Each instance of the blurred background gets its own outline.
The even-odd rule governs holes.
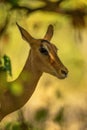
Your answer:
[[[43,38],[49,24],[52,24],[54,27],[54,35],[51,41],[53,43],[58,47],[58,55],[62,61],[67,67],[69,71],[69,74],[67,78],[63,80],[60,80],[48,74],[44,73],[40,80],[34,93],[31,98],[28,102],[21,110],[11,114],[6,117],[1,123],[0,130],[59,130],[87,130],[87,48],[87,1],[85,0],[0,0],[0,56],[1,60],[5,54],[10,60],[11,70],[9,66],[9,71],[13,75],[8,74],[7,79],[9,81],[16,79],[22,70],[28,56],[30,48],[27,42],[24,41],[21,37],[21,35],[16,25],[16,22],[23,27],[32,34],[35,38]],[[17,86],[12,90],[15,92],[21,91],[21,88]]]

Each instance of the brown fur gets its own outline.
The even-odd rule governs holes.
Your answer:
[[[10,86],[6,88],[8,88],[12,87],[13,84],[18,83],[23,87],[23,90],[21,94],[20,95],[16,95],[12,94],[10,89],[8,89],[1,94],[3,95],[0,95],[0,120],[2,120],[6,115],[19,109],[26,104],[26,103],[32,95],[35,90],[37,84],[40,78],[43,73],[44,72],[48,73],[57,77],[57,78],[64,79],[67,75],[68,71],[67,69],[62,63],[57,55],[57,50],[56,46],[50,43],[51,38],[52,38],[53,32],[53,26],[51,25],[50,24],[43,40],[45,40],[45,42],[42,42],[42,39],[36,39],[31,36],[27,31],[17,24],[18,27],[22,35],[23,39],[24,39],[30,44],[31,48],[31,50],[25,65],[23,69],[23,70],[19,76],[15,81],[11,82],[7,82],[7,86]],[[41,54],[39,50],[39,49],[42,45],[44,48],[44,44],[48,51],[48,55]],[[25,79],[24,77],[24,73],[25,74],[27,75]],[[49,43],[47,43],[48,41]],[[47,39],[47,42],[46,41]]]

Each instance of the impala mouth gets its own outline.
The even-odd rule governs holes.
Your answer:
[[[67,75],[62,74],[62,77],[61,75],[60,79],[64,79],[67,78]]]
[[[63,79],[67,78],[67,76],[61,75],[59,75],[55,76],[59,79]]]
[[[55,76],[60,79],[64,79],[67,78],[68,72],[67,68],[66,71],[62,70],[57,72],[56,71],[52,74]]]
[[[68,69],[67,71],[63,70],[61,70],[61,73],[63,77],[67,77],[68,73]]]
[[[62,72],[60,76],[59,77],[60,79],[64,79],[67,78],[68,72],[68,70],[66,74],[66,72]]]

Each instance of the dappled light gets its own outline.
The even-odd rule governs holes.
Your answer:
[[[85,0],[48,0],[34,0],[34,2],[31,0],[0,0],[0,99],[3,103],[4,110],[0,101],[0,115],[3,115],[3,120],[0,116],[1,123],[0,121],[0,130],[62,130],[87,130],[87,1]],[[58,66],[54,65],[55,61],[53,55],[57,51],[58,56],[61,60],[59,67],[64,69],[61,72],[65,79],[61,80],[56,78],[62,74],[58,71],[59,75],[54,74],[54,72],[48,72],[51,70],[48,63],[48,70],[45,70],[45,67],[42,65],[46,66],[48,62],[53,66]],[[31,56],[31,46],[34,46],[34,58],[41,53],[41,57],[34,61],[33,68],[34,72],[36,72],[36,75],[31,73],[27,73],[30,71],[32,72],[32,69],[30,61],[29,56]],[[29,92],[27,88],[30,86],[37,86],[36,89],[31,87]],[[5,101],[8,90],[11,97],[11,100],[8,96]],[[42,76],[39,70],[43,68],[44,72]],[[32,45],[35,40],[40,39],[35,43],[36,45]],[[55,44],[54,48],[49,46],[51,42],[54,46]],[[25,29],[29,34],[27,34],[21,29]],[[39,72],[35,71],[39,63],[38,71]],[[41,42],[42,42],[40,47],[40,40],[44,38]],[[36,46],[40,49],[35,50]],[[5,99],[3,98],[3,94],[5,94]],[[28,70],[28,65],[31,67]],[[24,92],[26,87],[26,94]],[[49,55],[48,58],[45,56]],[[23,37],[26,35],[27,37]],[[44,42],[46,42],[44,46]],[[29,97],[26,96],[29,95]]]

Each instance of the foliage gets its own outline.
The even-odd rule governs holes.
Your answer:
[[[10,58],[6,55],[4,55],[0,60],[0,71],[2,71],[7,72],[11,77],[12,75],[12,73],[11,62]]]
[[[59,123],[61,126],[63,122],[63,120],[64,108],[62,107],[55,116],[54,121],[55,122]]]
[[[36,113],[35,118],[35,120],[39,122],[43,122],[47,119],[48,115],[48,110],[44,108],[41,108],[43,109],[39,109]]]
[[[12,15],[15,11],[16,13],[16,17],[17,19],[15,20],[20,19],[17,17],[27,16],[34,12],[39,11],[39,10],[45,12],[52,12],[56,13],[60,15],[65,15],[67,17],[68,15],[68,19],[70,22],[72,27],[76,30],[79,30],[77,31],[79,36],[78,36],[81,40],[81,34],[80,36],[79,32],[81,33],[80,29],[81,30],[85,29],[85,28],[87,25],[86,19],[87,13],[86,6],[87,8],[87,2],[85,0],[83,1],[76,0],[78,1],[70,0],[54,0],[56,1],[48,0],[35,0],[34,2],[30,0],[29,2],[29,0],[23,1],[25,0],[20,1],[22,0],[2,0],[1,4],[5,6],[6,7],[7,5],[7,9],[5,11],[7,10],[7,14],[6,18],[4,22],[5,23],[3,27],[3,24],[2,27],[0,29],[0,34],[3,34],[1,33],[6,32],[6,28],[7,28],[11,20]],[[36,5],[38,6],[35,6]],[[13,24],[13,21],[12,22]]]
[[[19,45],[21,42],[21,45],[23,41],[19,41],[18,36],[16,32],[16,28],[15,24],[17,21],[21,23],[26,26],[29,25],[29,29],[33,28],[30,30],[35,37],[38,37],[43,35],[48,24],[52,23],[54,25],[55,31],[55,35],[53,41],[56,45],[58,44],[59,50],[60,55],[68,67],[69,69],[69,74],[68,78],[64,81],[57,81],[57,83],[55,79],[53,84],[51,83],[47,85],[51,87],[47,87],[45,84],[45,92],[49,91],[52,87],[56,86],[58,91],[55,93],[57,98],[57,102],[59,105],[59,101],[61,97],[64,102],[66,98],[64,100],[64,94],[69,95],[70,92],[70,97],[66,96],[68,100],[71,100],[70,103],[72,104],[72,97],[74,98],[76,91],[78,90],[79,95],[81,95],[80,99],[76,97],[77,104],[83,99],[82,95],[82,91],[84,90],[86,94],[87,90],[87,88],[85,91],[86,85],[87,87],[86,78],[87,74],[86,73],[87,67],[86,61],[87,61],[84,57],[83,54],[86,54],[87,51],[85,51],[87,47],[87,44],[82,48],[83,46],[84,45],[80,44],[80,49],[79,46],[74,36],[74,41],[72,37],[71,38],[72,33],[71,29],[75,29],[74,33],[77,33],[78,38],[82,43],[81,39],[81,35],[87,26],[87,1],[85,0],[53,0],[33,0],[35,1],[29,0],[2,0],[2,3],[0,0],[0,17],[0,30],[0,47],[3,40],[1,39],[4,39],[5,43],[3,42],[4,46],[9,52],[9,53],[0,58],[0,72],[4,72],[8,73],[11,77],[13,76],[12,71],[13,73],[12,69],[17,72],[20,69],[21,59],[24,59],[24,55],[26,51],[24,47]],[[43,124],[45,128],[45,124],[49,119],[49,112],[48,108],[39,108],[35,113],[34,119],[33,119],[32,123],[27,122],[27,123],[19,121],[13,122],[8,123],[4,128],[4,130],[36,130],[41,130]],[[57,113],[55,114],[53,118],[53,122],[61,126],[64,121],[63,118],[65,110],[64,107],[58,111],[56,107],[56,109]],[[12,94],[17,95],[18,95],[23,91],[21,86],[23,85],[21,84],[16,84],[16,83],[12,86],[11,90]],[[49,106],[50,110],[53,105],[55,108],[54,101],[51,96],[50,102],[52,103]],[[8,54],[12,55],[11,60],[8,55]],[[17,71],[17,69],[17,64],[19,64],[19,67]],[[48,76],[47,74],[46,81],[48,81]],[[73,115],[76,110],[72,112],[70,111]],[[10,39],[9,44],[7,38],[9,38]],[[52,90],[50,95],[54,94]],[[26,79],[27,76],[22,77]],[[38,123],[40,126],[39,128],[37,125]],[[14,65],[12,67],[12,61]],[[76,89],[73,92],[72,89]],[[80,94],[78,89],[82,89],[80,90]],[[66,121],[68,117],[68,113],[66,119]],[[83,49],[83,53],[82,55],[82,50],[80,50]],[[21,51],[19,52],[17,54],[17,51]],[[73,104],[76,103],[75,101]],[[84,118],[87,118],[87,114],[86,117]],[[1,15],[4,14],[3,16]],[[70,119],[72,118],[71,116]]]
[[[43,130],[41,129],[40,129],[31,125],[30,123],[28,126],[28,123],[24,124],[25,123],[15,122],[11,123],[13,122],[9,122],[9,124],[8,122],[6,126],[5,124],[4,130]],[[2,130],[1,128],[0,130]]]

